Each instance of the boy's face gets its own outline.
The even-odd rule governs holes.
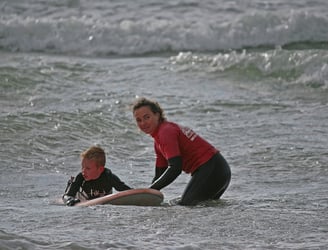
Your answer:
[[[97,163],[95,160],[91,159],[85,159],[85,157],[82,161],[82,174],[84,178],[86,181],[98,179],[102,172],[103,172],[104,168],[103,166],[99,167],[98,168]]]

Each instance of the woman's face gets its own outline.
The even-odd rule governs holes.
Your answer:
[[[140,130],[147,134],[149,134],[151,135],[157,128],[159,124],[159,113],[153,113],[149,106],[144,106],[135,110],[134,113],[133,113],[138,127],[139,127]]]

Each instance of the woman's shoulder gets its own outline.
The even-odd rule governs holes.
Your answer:
[[[179,129],[180,126],[176,123],[174,122],[169,121],[165,121],[161,124],[160,129],[166,130],[175,129]]]
[[[179,134],[181,130],[179,125],[173,122],[164,121],[161,125],[158,132],[159,137],[163,137],[162,136],[166,137],[170,135],[175,135]]]

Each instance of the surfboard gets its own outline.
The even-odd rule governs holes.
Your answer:
[[[81,202],[76,204],[75,206],[91,206],[108,204],[115,205],[123,205],[146,206],[159,206],[163,202],[164,196],[160,191],[153,189],[146,188],[144,189],[132,189],[112,194],[86,201]]]

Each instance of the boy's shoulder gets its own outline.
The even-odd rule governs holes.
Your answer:
[[[102,174],[103,175],[107,176],[111,176],[112,175],[112,171],[108,168],[104,168],[104,170]]]

